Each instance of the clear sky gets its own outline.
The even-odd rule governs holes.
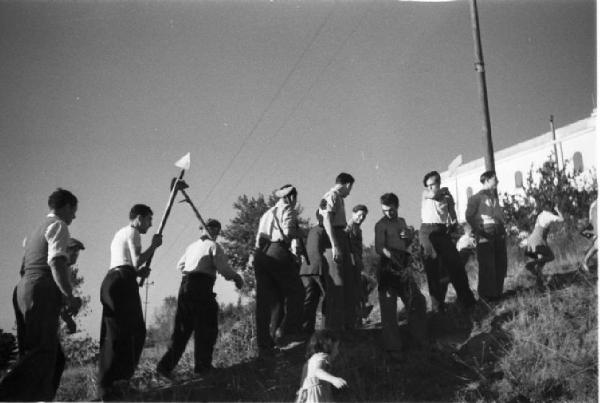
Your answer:
[[[169,180],[178,173],[172,163],[189,151],[193,162],[186,176],[190,193],[205,217],[215,217],[227,224],[233,213],[232,204],[239,194],[267,193],[288,182],[299,188],[299,199],[308,216],[340,171],[353,173],[357,181],[346,205],[365,204],[372,210],[364,224],[365,240],[373,241],[372,227],[379,215],[378,196],[391,190],[399,194],[402,216],[417,227],[422,174],[432,169],[443,170],[460,153],[465,162],[482,156],[481,111],[473,62],[473,46],[468,2],[420,3],[389,1],[222,1],[0,1],[0,159],[1,207],[0,328],[13,329],[12,288],[17,282],[23,239],[47,213],[47,196],[58,186],[71,190],[80,200],[78,214],[69,231],[87,245],[78,263],[85,280],[83,292],[92,296],[91,313],[84,321],[85,331],[98,338],[100,313],[99,288],[109,264],[109,247],[113,234],[127,223],[129,207],[140,201],[154,208],[156,230],[168,196]],[[479,0],[479,7],[494,143],[496,150],[549,131],[548,115],[554,114],[557,127],[588,116],[596,106],[596,6],[593,0]],[[166,295],[176,295],[180,276],[174,267],[184,248],[198,236],[196,219],[187,205],[176,205],[164,232],[164,244],[155,254],[149,308],[150,315]],[[233,289],[219,286],[221,302],[235,300]]]

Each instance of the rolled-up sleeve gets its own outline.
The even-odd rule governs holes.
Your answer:
[[[297,214],[295,210],[291,206],[287,205],[282,209],[280,221],[281,221],[281,228],[284,235],[288,238],[298,238],[298,227]]]
[[[213,262],[217,270],[226,280],[232,280],[238,275],[231,267],[228,262],[223,249],[221,246],[215,243],[211,248],[210,252],[213,258]]]
[[[70,236],[66,223],[60,221],[56,221],[48,226],[45,233],[45,238],[48,244],[48,253],[47,262],[50,266],[51,261],[56,258],[62,256],[68,259],[67,248]]]

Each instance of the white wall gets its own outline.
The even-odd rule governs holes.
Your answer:
[[[524,186],[527,186],[527,177],[531,169],[536,169],[550,156],[554,157],[554,149],[552,139],[552,133],[548,132],[513,146],[495,152],[495,164],[497,176],[499,180],[499,192],[517,193],[523,190],[516,187],[515,178],[515,172],[521,172]],[[596,115],[595,110],[590,117],[562,127],[555,130],[557,141],[559,164],[563,161],[572,161],[576,152],[581,153],[584,171],[596,166],[597,157],[596,150]],[[482,189],[478,177],[485,171],[483,158],[465,163],[457,169],[455,174],[450,178],[448,171],[441,173],[442,185],[448,187],[456,201],[457,212],[460,222],[464,221],[464,214],[467,203],[467,189],[471,188],[473,194]]]

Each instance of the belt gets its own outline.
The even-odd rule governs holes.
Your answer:
[[[120,265],[122,266],[117,266],[110,269],[110,270],[121,271],[125,272],[130,271],[135,272],[135,268],[133,266],[129,265]]]

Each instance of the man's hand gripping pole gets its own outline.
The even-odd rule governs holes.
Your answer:
[[[176,162],[175,166],[181,169],[180,173],[177,179],[172,186],[170,193],[170,195],[157,232],[158,235],[162,235],[163,230],[175,199],[177,192],[182,189],[185,184],[183,181],[183,177],[186,170],[190,169],[190,153],[188,153]],[[144,284],[145,280],[149,275],[150,267],[153,255],[145,262],[145,267],[148,274],[147,276],[140,278],[139,285],[141,288]]]

